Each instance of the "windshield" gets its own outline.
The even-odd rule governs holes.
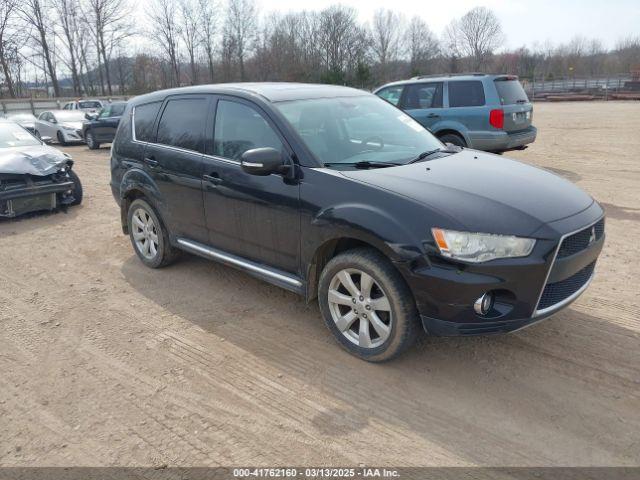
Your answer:
[[[502,105],[510,105],[520,103],[525,103],[529,101],[527,96],[519,81],[514,79],[512,80],[499,80],[499,79],[494,82]]]
[[[61,111],[59,112],[55,112],[54,116],[58,122],[76,122],[85,120],[85,116],[84,112],[76,111]]]
[[[35,121],[36,117],[31,114],[27,113],[22,113],[18,114],[13,114],[7,115],[7,118],[13,121],[18,122],[31,121],[31,122]]]
[[[443,148],[442,144],[429,132],[413,119],[387,102],[375,96],[368,96],[288,101],[275,104],[318,160],[324,164],[367,162],[374,163],[407,163],[423,152]]]
[[[97,101],[82,101],[78,102],[79,106],[79,108],[84,109],[88,109],[86,108],[93,109],[97,109],[102,107],[101,103]]]
[[[40,145],[42,143],[23,128],[16,124],[10,123],[0,123],[0,148],[2,148],[32,146]]]

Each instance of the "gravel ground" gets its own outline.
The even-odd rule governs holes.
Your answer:
[[[189,256],[168,269],[144,269],[120,230],[118,209],[110,194],[108,149],[92,152],[84,146],[69,147],[86,192],[83,205],[66,213],[34,215],[0,225],[0,465],[86,466],[338,465],[443,466],[640,465],[640,271],[637,265],[640,248],[640,102],[535,104],[535,119],[540,138],[529,150],[508,154],[572,179],[607,208],[607,240],[592,286],[576,303],[551,319],[516,334],[486,338],[427,338],[400,360],[377,366],[352,358],[335,344],[322,322],[316,304],[306,305],[302,299],[230,268]]]

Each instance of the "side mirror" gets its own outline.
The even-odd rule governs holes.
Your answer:
[[[41,139],[43,143],[47,144],[51,143],[52,139],[52,137],[48,136],[41,136],[40,139]]]
[[[53,117],[50,121],[50,123],[55,124],[57,124],[58,123],[56,119],[54,118]]]
[[[266,176],[275,173],[286,173],[290,167],[284,163],[282,152],[270,147],[264,147],[245,151],[241,157],[241,168],[246,172],[253,175]]]

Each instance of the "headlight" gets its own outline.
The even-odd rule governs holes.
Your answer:
[[[67,124],[63,124],[61,125],[63,129],[68,130],[74,130],[76,129],[72,126]]]
[[[436,228],[432,228],[432,233],[442,256],[474,263],[478,263],[500,258],[525,257],[531,253],[535,244],[535,239],[517,237],[513,236],[479,233],[461,232]]]

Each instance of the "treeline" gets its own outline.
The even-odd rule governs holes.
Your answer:
[[[640,67],[640,37],[621,39],[613,49],[606,49],[599,40],[579,37],[564,45],[543,44],[506,51],[501,48],[505,41],[500,21],[490,9],[477,7],[451,22],[441,35],[436,35],[421,17],[406,18],[390,10],[378,10],[369,22],[359,23],[356,10],[339,4],[320,11],[260,14],[254,0],[228,0],[223,6],[211,0],[151,0],[146,10],[147,24],[142,27],[136,23],[129,0],[0,0],[0,61],[3,95],[13,97],[32,94],[34,84],[48,87],[54,95],[97,95],[134,94],[181,85],[235,81],[294,81],[344,84],[368,88],[393,80],[423,74],[447,72],[482,71],[514,73],[523,77],[554,78],[570,76],[627,73]]]

